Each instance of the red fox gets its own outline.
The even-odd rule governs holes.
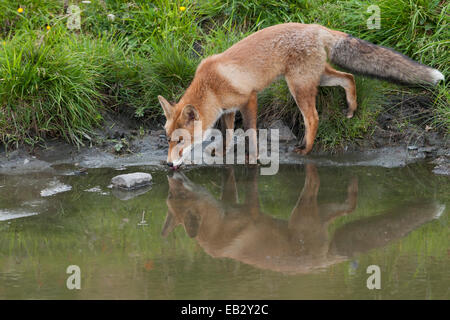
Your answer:
[[[355,82],[352,74],[335,70],[326,60],[352,72],[407,84],[436,84],[445,77],[437,70],[416,62],[401,54],[390,49],[375,45],[347,34],[314,24],[287,23],[268,27],[250,35],[223,52],[206,58],[199,64],[192,82],[178,103],[173,105],[160,95],[158,97],[166,118],[165,128],[169,143],[168,166],[176,168],[183,163],[183,156],[194,144],[201,143],[204,136],[194,137],[194,121],[200,120],[203,132],[212,127],[221,116],[227,129],[234,129],[235,112],[239,110],[242,114],[244,130],[256,129],[257,113],[257,93],[265,88],[280,76],[284,76],[289,89],[301,112],[305,125],[305,134],[301,146],[294,151],[304,155],[310,152],[317,132],[319,119],[315,104],[315,100],[318,86],[342,86],[345,90],[348,107],[346,114],[348,118],[352,117],[357,107]],[[192,138],[179,141],[171,140],[172,133],[179,128],[186,129]],[[172,149],[179,144],[177,151],[172,157]],[[226,136],[226,147],[232,139]],[[256,134],[251,141],[256,146]]]

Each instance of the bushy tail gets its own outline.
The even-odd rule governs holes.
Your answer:
[[[337,65],[354,73],[380,78],[388,81],[406,84],[437,84],[440,80],[444,80],[443,74],[437,70],[414,61],[402,54],[391,49],[376,45],[349,35],[340,36],[331,48],[330,56],[330,60]]]

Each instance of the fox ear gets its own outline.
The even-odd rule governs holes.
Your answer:
[[[194,120],[199,120],[199,113],[197,109],[192,105],[189,104],[185,106],[183,110],[183,115],[186,120],[187,118],[187,122],[196,121]]]
[[[181,180],[173,178],[168,176],[167,178],[168,180],[169,188],[174,190],[177,189],[179,190],[183,185]]]
[[[163,97],[159,95],[158,98],[159,101],[164,111],[165,116],[166,118],[170,118],[172,116],[172,112],[173,106]]]
[[[189,237],[193,238],[197,236],[200,224],[200,221],[198,217],[193,214],[192,214],[189,210],[184,218],[184,224],[185,230]]]

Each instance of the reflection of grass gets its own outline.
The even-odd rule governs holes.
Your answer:
[[[249,33],[274,24],[288,22],[318,23],[398,50],[421,62],[440,69],[447,76],[449,64],[448,43],[448,3],[440,1],[413,0],[377,0],[369,3],[379,5],[381,12],[381,29],[368,30],[366,24],[368,3],[360,0],[300,1],[259,0],[255,1],[185,1],[181,3],[165,0],[149,1],[93,1],[89,4],[79,3],[82,11],[82,32],[70,32],[65,26],[67,19],[60,0],[25,0],[21,2],[24,12],[18,12],[17,2],[4,0],[0,5],[0,60],[1,64],[0,101],[0,143],[16,145],[23,142],[33,145],[40,137],[57,136],[78,144],[89,138],[92,128],[101,123],[100,110],[117,111],[127,110],[144,119],[160,118],[161,111],[156,98],[159,93],[171,100],[179,99],[192,78],[196,67],[201,58],[222,51]],[[380,107],[380,96],[397,87],[388,85],[382,87],[378,81],[358,80],[359,110],[352,122],[345,119],[339,111],[346,105],[340,89],[321,90],[318,101],[322,121],[319,130],[319,140],[325,148],[337,147],[371,132]],[[283,83],[276,83],[259,96],[263,117],[283,117],[287,120],[298,118],[299,114]],[[431,91],[406,90],[439,98],[434,101],[433,128],[446,132],[449,128],[448,86],[442,85]],[[112,21],[106,17],[111,12],[116,18]],[[45,29],[46,24],[52,26],[50,30]]]
[[[273,289],[283,298],[323,296],[342,291],[343,280],[348,288],[343,297],[373,297],[365,287],[366,276],[365,269],[370,264],[379,264],[383,271],[382,285],[386,290],[381,293],[383,298],[396,297],[416,297],[426,291],[429,284],[431,298],[443,298],[442,283],[434,280],[443,277],[448,267],[448,210],[440,220],[425,224],[406,236],[385,247],[355,257],[359,264],[354,275],[349,275],[350,261],[333,266],[321,274],[308,276],[287,276],[254,268],[232,260],[211,258],[179,227],[166,239],[161,239],[160,234],[166,213],[165,199],[168,191],[165,174],[153,172],[154,184],[149,192],[131,200],[121,201],[111,196],[103,196],[82,191],[95,185],[106,186],[114,172],[101,169],[91,170],[87,176],[68,176],[64,182],[73,186],[72,191],[54,196],[52,209],[46,214],[0,224],[0,298],[54,297],[77,298],[103,297],[144,298],[203,298],[258,297],[273,297]],[[320,185],[319,202],[341,202],[345,200],[347,184],[355,174],[359,180],[358,206],[354,212],[335,221],[330,227],[330,234],[347,223],[368,217],[392,208],[400,203],[418,198],[434,198],[448,205],[449,183],[444,177],[429,176],[426,168],[416,165],[400,169],[366,168],[319,168]],[[282,166],[278,176],[259,176],[259,195],[263,212],[281,219],[288,219],[303,186],[305,168],[296,166]],[[203,168],[186,172],[189,178],[211,191],[217,199],[220,195],[220,168]],[[70,264],[80,265],[83,276],[83,289],[76,294],[65,289],[65,268]],[[312,280],[316,289],[307,294],[297,288]],[[145,209],[147,226],[138,226]],[[236,170],[237,180],[242,179],[245,168]],[[239,196],[241,203],[246,190],[239,188]],[[430,277],[429,281],[417,281],[425,276]],[[13,287],[14,281],[22,285],[17,289]],[[13,281],[9,276],[15,274],[19,278]]]
[[[360,255],[353,260],[360,266],[354,275],[345,275],[347,286],[353,291],[360,291],[369,296],[385,299],[394,299],[399,296],[403,299],[447,299],[449,294],[442,290],[441,283],[445,277],[448,267],[448,214],[439,221],[435,221],[422,226],[410,234],[403,241],[396,241],[387,247],[373,251],[365,255]],[[366,267],[374,264],[380,266],[381,272],[381,290],[377,292],[371,292],[363,287],[367,278]],[[336,267],[349,270],[351,261]],[[428,283],[425,286],[418,288],[418,283]]]

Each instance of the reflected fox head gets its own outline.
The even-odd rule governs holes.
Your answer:
[[[158,96],[159,101],[163,109],[166,120],[165,127],[166,135],[169,145],[167,160],[169,167],[176,169],[182,164],[185,157],[189,155],[192,147],[195,143],[200,143],[202,139],[201,134],[197,137],[194,133],[194,129],[197,124],[199,127],[201,133],[201,116],[197,108],[190,104],[181,104],[183,103],[172,104],[163,97],[162,96]]]
[[[162,231],[162,236],[166,236],[172,232],[174,228],[180,224],[183,225],[189,237],[194,237],[196,236],[202,220],[201,213],[205,210],[204,206],[207,206],[207,202],[205,202],[205,195],[199,187],[195,185],[181,173],[175,172],[174,177],[168,177],[169,191],[167,199],[168,213]]]

